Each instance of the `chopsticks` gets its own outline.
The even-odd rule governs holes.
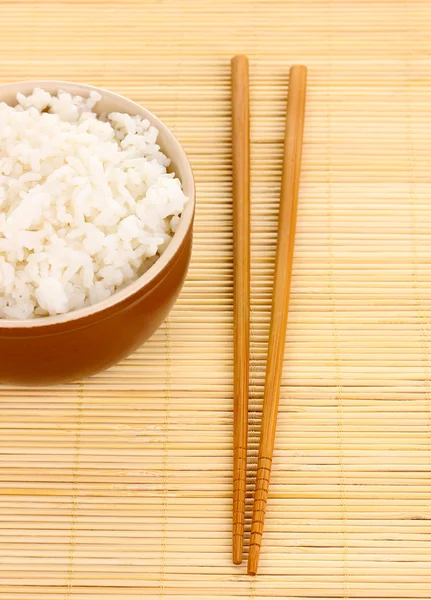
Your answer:
[[[296,65],[290,69],[289,89],[287,110],[275,270],[261,432],[255,488],[248,565],[248,575],[256,575],[258,567],[269,487],[276,430],[288,315],[297,214],[298,196],[302,151],[307,73],[306,66]],[[248,59],[244,56],[235,56],[231,63],[232,89],[233,208],[234,258],[234,454],[233,487],[233,563],[238,564],[242,563],[246,490],[248,401],[249,367],[250,286],[250,225],[249,88]]]
[[[246,488],[248,407],[249,365],[250,274],[250,189],[249,176],[250,172],[249,157],[249,80],[248,59],[244,56],[235,56],[231,63],[232,87],[232,144],[233,166],[233,223],[234,245],[234,455],[233,478],[233,529],[232,533],[233,551],[233,564],[242,563]]]
[[[307,69],[303,66],[293,66],[290,72],[281,191],[277,246],[271,316],[261,432],[256,479],[248,565],[248,575],[257,574],[262,538],[274,447],[284,353],[290,292],[297,215],[298,193],[301,163],[306,89]]]

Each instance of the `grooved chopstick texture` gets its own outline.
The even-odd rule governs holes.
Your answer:
[[[431,599],[431,185],[430,181],[431,97],[431,6],[428,0],[253,0],[170,0],[0,1],[0,82],[42,77],[81,81],[109,88],[143,104],[164,120],[181,141],[191,160],[197,183],[197,209],[192,262],[186,284],[169,320],[142,349],[110,371],[78,384],[42,389],[0,388],[0,600],[216,600]],[[270,494],[258,577],[246,577],[244,566],[232,566],[233,309],[231,94],[230,58],[245,53],[250,60],[251,264],[250,397],[245,555],[248,550],[272,292],[289,66],[300,63],[308,65],[307,103],[294,266]]]
[[[242,563],[246,490],[248,411],[249,379],[250,275],[250,161],[249,106],[249,76],[248,59],[243,55],[238,55],[231,60],[232,86],[232,163],[233,229],[234,295],[233,302],[234,324],[234,428],[233,440],[234,452],[233,481],[233,563],[238,564]]]

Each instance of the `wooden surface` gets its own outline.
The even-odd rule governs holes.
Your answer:
[[[39,77],[79,80],[110,88],[148,106],[174,130],[189,153],[198,183],[194,256],[185,289],[168,322],[140,352],[107,373],[82,383],[54,389],[2,389],[0,400],[0,600],[125,600],[143,598],[176,600],[299,599],[431,599],[431,183],[430,145],[431,133],[431,5],[428,1],[267,0],[210,2],[206,0],[152,1],[22,2],[0,2],[0,82]],[[233,355],[230,58],[239,52],[250,56],[251,106],[251,166],[252,286],[251,321],[250,476],[256,460],[270,312],[288,75],[292,63],[309,66],[306,123],[292,292],[273,471],[259,575],[252,579],[231,563]],[[249,531],[253,477],[249,477],[246,527]]]
[[[243,555],[243,546],[247,477],[247,445],[250,347],[250,129],[249,98],[249,74],[248,59],[243,54],[232,58],[231,66],[232,108],[232,187],[233,277],[234,376],[233,454],[234,458],[233,471],[233,549],[232,556],[234,564],[241,564]]]
[[[271,316],[267,355],[261,429],[254,496],[247,572],[251,575],[257,575],[268,498],[279,406],[281,378],[283,372],[287,323],[290,300],[298,206],[298,196],[300,180],[306,95],[307,71],[306,66],[296,65],[290,68],[281,186],[276,250],[271,308]]]

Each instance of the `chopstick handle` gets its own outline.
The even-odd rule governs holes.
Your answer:
[[[278,230],[278,235],[268,352],[260,442],[255,489],[248,567],[248,574],[253,575],[257,574],[269,487],[276,430],[280,387],[283,364],[292,270],[302,149],[307,71],[305,66],[293,66],[290,71],[287,113]]]
[[[232,85],[232,143],[233,165],[233,220],[234,258],[234,455],[233,478],[233,554],[232,558],[235,565],[242,563],[246,489],[249,371],[249,322],[250,300],[250,245],[249,132],[249,76],[248,59],[244,56],[235,56],[231,63]]]

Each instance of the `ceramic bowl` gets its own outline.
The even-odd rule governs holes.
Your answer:
[[[184,191],[189,200],[183,213],[178,228],[165,252],[147,272],[134,282],[104,301],[63,315],[32,319],[24,321],[0,319],[0,384],[37,385],[54,384],[81,379],[113,365],[135,350],[152,335],[165,319],[176,300],[184,282],[191,254],[195,198],[194,178],[190,164],[182,147],[169,129],[149,111],[134,102],[119,95],[99,88],[81,84],[59,81],[24,81],[0,86],[0,100],[15,105],[17,91],[27,95],[37,86],[54,93],[61,89],[76,95],[88,96],[91,91],[98,91],[102,97],[94,109],[100,112],[118,111],[147,118],[159,131],[158,142],[162,150],[172,161],[171,168],[182,183]]]

